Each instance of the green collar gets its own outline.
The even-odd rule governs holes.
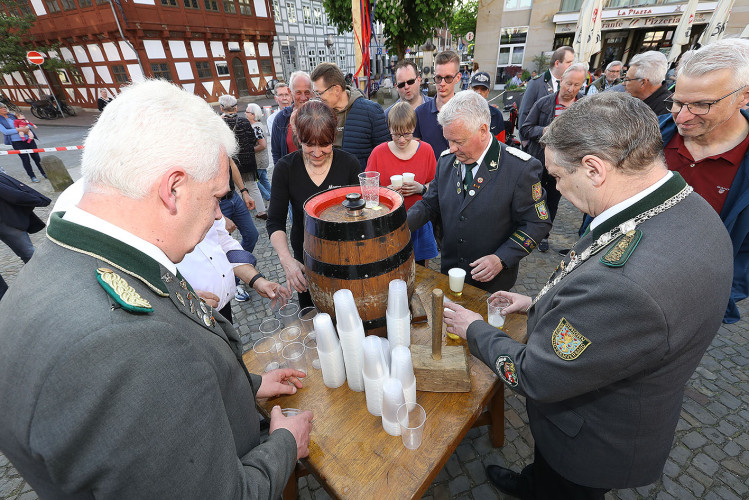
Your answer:
[[[592,236],[593,240],[597,240],[602,234],[642,213],[663,203],[677,194],[687,185],[686,181],[677,172],[673,172],[673,176],[660,187],[642,199],[606,220],[592,231]]]
[[[160,264],[155,260],[142,252],[123,242],[93,229],[70,222],[63,219],[64,212],[56,212],[51,215],[47,233],[48,238],[55,243],[71,250],[97,258],[142,281],[158,294],[167,297],[169,293],[161,277],[162,273]],[[178,272],[177,278],[182,279]]]

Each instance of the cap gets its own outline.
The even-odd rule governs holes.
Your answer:
[[[472,88],[478,86],[483,86],[490,89],[490,75],[486,72],[478,72],[473,75],[470,81],[470,87]]]

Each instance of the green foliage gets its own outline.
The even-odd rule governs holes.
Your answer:
[[[527,82],[531,77],[531,73],[526,69],[525,71],[524,69],[521,75],[521,79],[525,82]]]
[[[375,7],[374,20],[384,23],[384,42],[391,54],[396,53],[399,59],[404,58],[406,49],[410,46],[423,44],[431,36],[434,29],[445,25],[452,15],[454,0],[439,2],[432,0],[378,0]],[[350,32],[353,28],[352,21],[351,0],[323,0],[323,5],[328,15],[330,22],[335,25],[339,33]]]
[[[456,3],[452,14],[452,18],[447,22],[451,33],[455,36],[460,35],[464,37],[469,32],[475,32],[476,30],[478,6],[478,0],[469,0],[464,3],[460,2]]]
[[[540,74],[547,70],[549,65],[550,59],[551,58],[543,52],[533,58],[532,60],[536,67],[537,72]]]
[[[57,45],[43,45],[33,43],[29,34],[35,20],[35,15],[11,15],[4,13],[0,13],[0,73],[8,73],[19,71],[27,75],[37,68],[26,61],[26,51],[33,50],[44,52],[57,49]],[[71,66],[67,63],[59,59],[50,57],[45,59],[44,69],[53,70]],[[0,0],[0,5],[7,5],[6,1]]]

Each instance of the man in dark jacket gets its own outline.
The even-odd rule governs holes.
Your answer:
[[[293,105],[280,110],[275,118],[274,118],[270,132],[271,138],[271,151],[274,164],[284,156],[297,150],[293,142],[291,128],[289,127],[290,117],[293,110],[308,101],[313,96],[312,85],[309,75],[305,72],[299,71],[291,74],[289,81],[289,86],[293,100]]]
[[[379,105],[365,98],[359,90],[347,87],[343,73],[335,64],[326,62],[318,65],[310,75],[313,85],[315,95],[328,105],[336,113],[338,120],[337,134],[333,145],[357,157],[363,172],[366,167],[370,152],[381,143],[390,141],[390,135],[383,110]]]
[[[626,91],[636,98],[640,99],[654,111],[657,116],[669,113],[669,105],[664,101],[672,95],[668,90],[668,85],[664,82],[668,65],[665,55],[657,51],[649,51],[634,56],[632,60],[626,77],[623,81]]]
[[[620,61],[613,61],[608,64],[604,73],[602,76],[592,82],[586,89],[586,95],[593,95],[608,90],[621,83],[622,79],[620,77],[623,63]]]

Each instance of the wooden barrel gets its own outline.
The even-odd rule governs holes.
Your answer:
[[[393,190],[381,187],[379,194],[380,201],[379,209],[364,208],[359,217],[350,217],[342,204],[348,193],[360,193],[360,186],[346,186],[325,191],[314,196],[305,202],[304,262],[309,291],[317,308],[335,317],[333,294],[340,289],[351,290],[367,333],[385,336],[388,289],[391,280],[401,279],[407,282],[409,299],[414,291],[415,265],[412,245],[402,196]]]

